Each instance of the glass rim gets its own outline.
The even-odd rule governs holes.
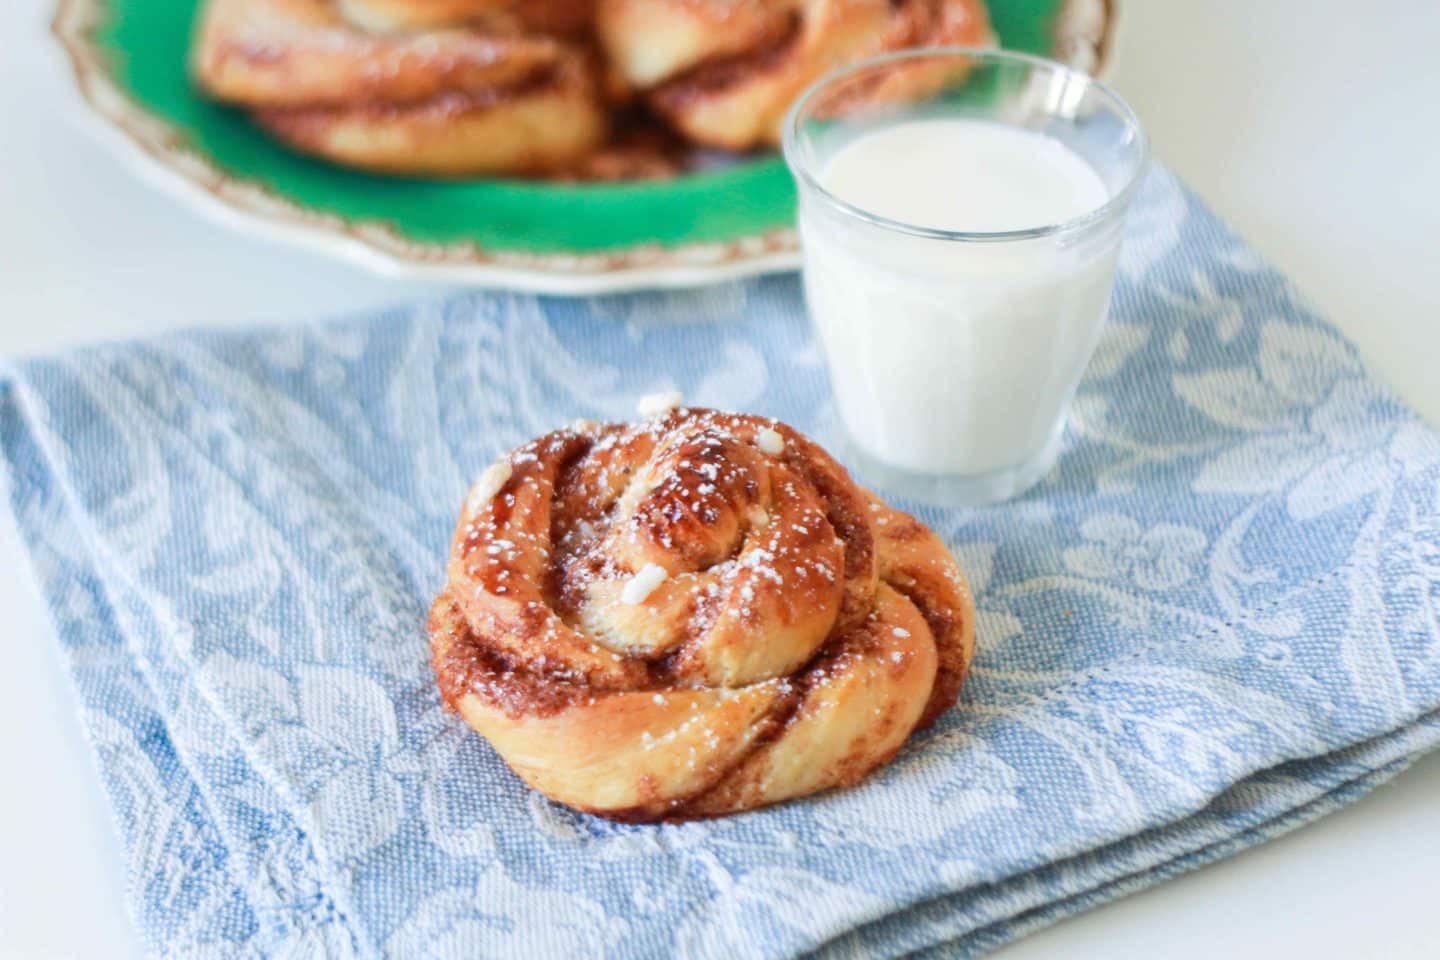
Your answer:
[[[1074,232],[1106,220],[1128,205],[1149,165],[1150,154],[1148,137],[1133,108],[1107,84],[1084,72],[1048,58],[994,48],[954,46],[919,47],[877,55],[830,71],[809,85],[795,100],[784,118],[782,130],[782,153],[793,176],[839,211],[879,227],[925,238],[971,242],[995,242],[1036,239]],[[844,200],[823,186],[800,156],[800,118],[816,97],[832,86],[869,70],[904,61],[940,57],[961,57],[1043,68],[1081,81],[1097,90],[1134,133],[1137,159],[1126,183],[1100,206],[1067,220],[1035,227],[1000,231],[961,231],[930,227],[885,217]]]

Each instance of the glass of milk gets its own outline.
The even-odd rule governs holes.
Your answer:
[[[806,299],[827,363],[835,404],[851,445],[847,453],[865,477],[898,493],[938,504],[981,504],[1017,496],[1049,471],[1058,456],[1068,407],[1098,339],[1108,307],[1125,212],[1147,165],[1147,142],[1133,111],[1102,83],[1053,61],[1004,52],[946,48],[912,51],[875,58],[832,73],[799,97],[784,125],[784,151],[799,188]]]

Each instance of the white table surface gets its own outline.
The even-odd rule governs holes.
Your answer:
[[[1440,68],[1434,58],[1440,34],[1440,5],[1431,0],[1210,0],[1147,0],[1128,4],[1110,80],[1132,101],[1150,128],[1158,156],[1184,177],[1361,345],[1377,370],[1432,420],[1440,422],[1440,262],[1433,240],[1440,218],[1440,145]],[[64,70],[43,33],[48,0],[2,0],[0,9],[0,324],[0,354],[47,351],[69,344],[193,325],[226,326],[334,314],[440,294],[441,288],[388,281],[303,253],[225,232],[122,170],[75,122]],[[1044,931],[1006,950],[1005,957],[1440,957],[1440,820],[1440,757],[1430,757],[1356,806],[1274,843]],[[23,562],[8,513],[0,510],[0,635],[9,650],[0,683],[0,957],[123,957],[140,953],[123,906],[124,875],[120,850],[42,607]]]

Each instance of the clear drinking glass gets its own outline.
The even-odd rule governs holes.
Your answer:
[[[1108,307],[1125,212],[1147,165],[1147,142],[1133,111],[1106,86],[1059,63],[1009,52],[947,48],[894,53],[846,67],[819,81],[797,100],[784,125],[784,154],[798,184],[806,298],[813,324],[824,350],[835,402],[850,444],[846,452],[866,478],[895,492],[938,504],[980,504],[1018,495],[1049,471],[1058,455],[1066,412],[1101,332]],[[990,232],[951,231],[926,223],[926,191],[953,190],[955,202],[1006,203],[1002,190],[1024,191],[1002,166],[990,182],[918,184],[912,215],[891,219],[848,199],[843,183],[827,181],[827,164],[857,139],[901,125],[930,120],[978,121],[1045,135],[1079,158],[1098,176],[1096,204],[1067,219]],[[894,171],[862,169],[862,176],[905,176],[903,162]]]

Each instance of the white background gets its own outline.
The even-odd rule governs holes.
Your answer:
[[[1109,78],[1147,122],[1159,159],[1173,167],[1357,341],[1377,370],[1433,421],[1440,422],[1440,178],[1440,5],[1432,0],[1143,0],[1124,4],[1120,42]],[[382,280],[320,258],[225,232],[140,182],[78,128],[64,70],[43,31],[48,0],[0,1],[0,354],[48,351],[63,345],[193,325],[219,326],[314,317],[438,295],[440,288]],[[1440,957],[1440,757],[1431,757],[1354,807],[1263,848],[1044,931],[1005,951],[1006,958],[1075,957]],[[0,955],[23,957],[122,957],[139,953],[124,912],[122,859],[49,629],[5,511],[0,511],[0,638],[7,649],[0,680]]]

